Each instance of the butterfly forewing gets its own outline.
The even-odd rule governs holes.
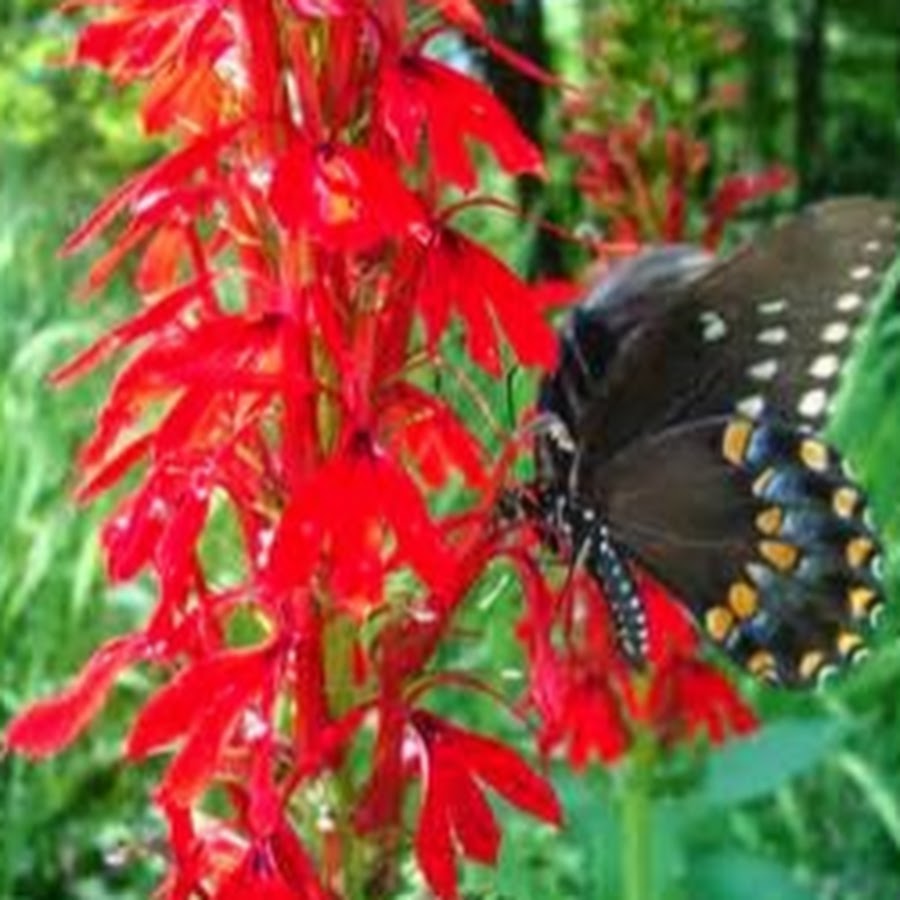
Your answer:
[[[854,337],[896,252],[896,223],[892,205],[862,198],[823,202],[737,251],[681,291],[678,303],[667,303],[664,311],[625,338],[601,389],[595,392],[580,436],[598,452],[607,457],[637,437],[680,422],[739,410],[754,417],[766,412],[816,429],[823,424]]]

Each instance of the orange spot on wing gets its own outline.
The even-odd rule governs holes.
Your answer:
[[[728,597],[729,606],[738,619],[747,619],[752,617],[758,609],[758,594],[757,590],[744,582],[735,582],[730,586]]]
[[[777,570],[787,572],[793,570],[797,563],[799,556],[799,551],[797,547],[782,541],[764,540],[759,543],[759,554]]]
[[[748,420],[739,419],[729,423],[724,431],[722,441],[722,454],[725,459],[734,465],[740,465],[744,462],[746,451],[753,433],[754,427]]]

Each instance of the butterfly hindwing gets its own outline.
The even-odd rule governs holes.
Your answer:
[[[735,416],[706,419],[674,427],[639,441],[606,464],[591,469],[588,458],[581,473],[584,502],[603,509],[612,540],[682,600],[713,641],[741,665],[761,678],[790,685],[804,685],[861,654],[863,635],[883,600],[878,573],[880,544],[864,520],[865,498],[861,488],[845,473],[839,452],[822,441],[788,425]]]

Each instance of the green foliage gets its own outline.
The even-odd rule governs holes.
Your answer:
[[[696,793],[696,800],[713,808],[755,800],[773,794],[798,776],[816,767],[832,752],[840,736],[840,729],[835,721],[823,718],[802,720],[788,719],[777,720],[763,728],[759,733],[743,740],[731,743],[711,755],[704,777]]]
[[[98,385],[57,393],[47,389],[46,376],[78,347],[84,346],[98,330],[97,313],[72,302],[73,277],[81,266],[62,265],[54,254],[67,229],[88,209],[97,187],[87,197],[65,173],[65,159],[49,156],[40,169],[29,162],[29,153],[6,142],[0,148],[3,178],[0,184],[0,439],[0,519],[5,524],[0,561],[0,722],[26,702],[61,686],[104,638],[133,626],[145,602],[140,587],[112,594],[103,584],[96,538],[101,509],[77,509],[68,498],[75,450],[88,431],[98,398]],[[72,752],[54,761],[35,765],[11,756],[0,761],[0,896],[14,900],[64,897],[97,899],[128,896],[128,885],[142,882],[146,889],[152,864],[130,865],[158,826],[147,819],[144,787],[138,774],[119,765],[119,742],[127,715],[127,684],[103,723]]]
[[[650,98],[682,125],[698,117],[698,85],[704,69],[723,70],[729,53],[729,30],[727,21],[722,15],[722,3],[717,0],[690,0],[663,4],[655,0],[614,0],[603,4],[583,4],[587,42],[585,47],[589,70],[598,80],[596,100],[608,120],[621,123],[623,114],[631,114],[644,101]]]
[[[73,71],[63,64],[70,52],[75,31],[72,20],[54,11],[55,4],[47,0],[5,2],[0,13],[0,120],[3,124],[3,169],[0,175],[7,182],[16,175],[6,154],[15,150],[15,165],[28,167],[29,171],[45,170],[65,179],[71,189],[73,181],[86,189],[85,196],[94,202],[99,196],[98,175],[130,172],[154,153],[152,143],[135,130],[131,92],[112,89],[98,73],[86,70]]]
[[[697,896],[702,896],[706,900],[756,900],[760,897],[776,897],[780,900],[816,900],[818,893],[802,886],[781,865],[739,852],[730,852],[707,857],[701,857],[692,863],[693,879]]]

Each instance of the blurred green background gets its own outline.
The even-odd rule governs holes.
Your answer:
[[[71,294],[86,261],[58,260],[55,249],[105,192],[155,153],[135,130],[132,97],[87,71],[70,72],[57,65],[75,29],[45,2],[5,0],[0,8],[0,522],[0,725],[24,702],[60,685],[103,638],[136,624],[150,601],[147,585],[114,590],[104,587],[95,537],[103,505],[81,510],[68,500],[74,452],[89,430],[106,375],[61,394],[47,389],[46,374],[128,308],[127,285],[118,282],[100,302],[82,305]],[[592,113],[596,127],[627,120],[642,101],[652,97],[665,120],[691,128],[710,145],[712,164],[699,195],[727,173],[782,161],[798,173],[797,188],[755,209],[740,227],[819,196],[856,191],[900,198],[900,11],[895,0],[626,0],[522,0],[491,11],[502,36],[575,82],[599,84]],[[885,900],[900,896],[900,655],[897,616],[891,611],[869,663],[830,691],[800,697],[749,688],[767,724],[759,738],[714,754],[676,758],[654,786],[658,897],[697,900]],[[74,750],[40,766],[9,758],[0,760],[0,899],[147,897],[160,869],[153,852],[162,835],[147,801],[148,780],[117,763],[120,740],[142,685],[125,678],[108,712]],[[500,872],[468,872],[467,897],[618,899],[615,773],[594,770],[583,778],[558,775],[570,827],[558,835],[511,816]],[[835,432],[872,490],[875,513],[890,546],[889,577],[894,605],[900,600],[900,316],[896,267],[878,316],[859,354]],[[559,97],[488,63],[486,75],[550,154],[549,183],[517,186],[523,203],[560,224],[604,226],[573,188],[574,161],[559,150],[568,127]],[[491,602],[488,622],[479,603],[471,623],[482,637],[465,651],[473,668],[492,668],[518,659],[512,635],[517,603],[511,584],[499,577],[485,588]],[[535,229],[515,232],[503,223],[474,223],[485,239],[505,242],[509,258],[526,271],[570,272],[586,258]],[[718,88],[744,85],[744,102],[722,114],[705,112]],[[743,35],[743,43],[724,52],[710,44],[709,21]],[[488,712],[473,711],[467,717],[493,731]]]

